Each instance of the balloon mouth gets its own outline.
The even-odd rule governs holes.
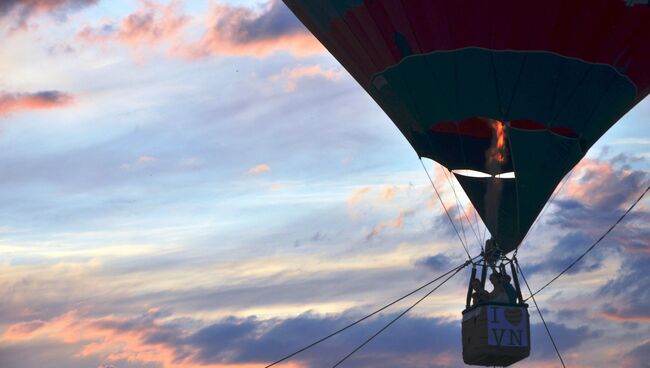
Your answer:
[[[515,172],[507,172],[495,175],[491,175],[487,173],[475,170],[465,169],[457,169],[452,171],[453,174],[463,176],[477,178],[492,178],[492,177],[500,179],[515,179],[516,177]]]

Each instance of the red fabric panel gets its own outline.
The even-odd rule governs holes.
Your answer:
[[[514,128],[522,129],[527,130],[545,130],[547,129],[546,125],[543,124],[535,121],[529,120],[515,120],[510,122],[510,126]]]
[[[415,54],[454,50],[469,47],[476,47],[497,50],[532,51],[546,51],[595,63],[609,64],[625,73],[643,92],[650,89],[650,6],[644,5],[627,6],[625,0],[557,0],[535,1],[507,0],[478,1],[472,0],[366,0],[363,5],[353,9],[345,17],[346,23],[334,20],[331,25],[331,36],[335,38],[353,36],[362,43],[353,46],[367,49],[360,52],[346,47],[346,52],[357,53],[355,59],[360,62],[365,74],[373,75],[398,62],[402,57],[395,43],[395,33],[400,32],[404,36]],[[379,47],[377,42],[383,42],[384,47]],[[348,28],[344,32],[340,27]]]

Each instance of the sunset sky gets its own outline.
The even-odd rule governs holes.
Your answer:
[[[413,149],[386,115],[279,0],[8,0],[0,4],[0,368],[259,368],[333,331],[462,263],[467,258]],[[643,367],[650,359],[650,198],[646,198],[574,269],[537,298],[568,367]],[[650,100],[646,99],[609,130],[572,172],[521,247],[518,256],[532,288],[538,288],[597,240],[650,184]],[[353,357],[344,367],[462,367],[460,322],[469,270],[464,271]],[[286,368],[330,367],[416,299],[411,299],[282,365]],[[531,308],[532,354],[520,367],[556,367],[560,365],[535,310]],[[462,215],[443,167],[424,159],[460,230]],[[463,227],[472,253],[479,253],[478,241],[466,221]],[[476,218],[460,189],[456,187],[470,219]],[[474,229],[482,239],[484,226],[474,222]]]

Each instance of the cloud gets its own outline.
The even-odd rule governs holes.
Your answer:
[[[142,155],[132,162],[121,164],[120,168],[127,171],[132,170],[140,169],[151,166],[159,160],[152,156],[146,155]]]
[[[53,91],[42,91],[34,93],[14,93],[0,92],[0,117],[21,111],[44,109],[50,109],[64,107],[71,104],[74,100],[72,96],[66,93],[52,90]]]
[[[532,275],[539,272],[557,273],[562,270],[584,252],[593,242],[593,237],[588,233],[582,231],[578,231],[567,234],[561,237],[543,260],[529,265],[526,265],[522,267],[526,275]],[[602,267],[604,263],[605,257],[602,257],[601,251],[597,248],[592,253],[567,272],[569,275],[578,273],[595,271]]]
[[[296,18],[280,0],[270,0],[259,10],[254,10],[246,7],[225,5],[217,2],[212,4],[207,21],[207,30],[198,41],[176,49],[174,53],[189,58],[199,58],[222,55],[249,56],[263,57],[277,51],[284,51],[299,56],[303,56],[325,52],[323,47]]]
[[[368,241],[380,234],[385,230],[389,228],[401,228],[404,223],[405,219],[414,216],[416,212],[413,208],[409,210],[401,210],[397,218],[385,221],[379,224],[372,229],[366,236],[366,241]]]
[[[104,364],[112,364],[118,361],[160,365],[165,368],[224,367],[251,367],[265,364],[343,326],[359,316],[355,314],[345,314],[334,316],[322,316],[306,314],[286,319],[261,320],[254,317],[242,318],[228,317],[193,331],[186,328],[179,322],[168,322],[155,310],[138,317],[127,318],[115,316],[99,317],[87,317],[76,311],[72,311],[48,321],[36,329],[20,336],[5,333],[2,341],[16,343],[45,338],[66,344],[79,345],[77,357],[99,357]],[[456,367],[460,358],[457,353],[460,337],[458,324],[443,319],[409,316],[402,319],[396,325],[354,357],[351,361],[355,365],[391,368],[404,361],[404,353],[409,355],[410,367],[428,367],[432,361],[443,361],[445,367]],[[285,367],[309,367],[332,361],[357,344],[369,334],[383,326],[395,316],[389,313],[374,319],[289,362]],[[20,329],[14,325],[11,330]]]
[[[159,365],[164,368],[225,367],[246,367],[261,366],[277,359],[348,324],[359,317],[358,312],[351,311],[325,316],[308,313],[284,319],[268,319],[227,317],[208,324],[195,320],[170,320],[168,314],[153,309],[140,316],[130,317],[111,316],[89,317],[74,310],[42,323],[19,337],[5,333],[3,342],[25,343],[27,338],[36,341],[44,338],[79,347],[75,357],[84,358],[95,356],[104,364],[114,364],[119,361]],[[398,366],[421,367],[456,367],[461,365],[460,327],[457,321],[434,317],[426,317],[410,314],[405,316],[348,360],[351,366],[388,368]],[[394,318],[397,314],[389,313],[375,317],[292,359],[285,367],[312,367],[332,364]],[[573,328],[549,321],[549,327],[564,351],[570,351],[585,342],[598,337],[600,333],[585,326]],[[536,345],[533,350],[533,359],[547,359],[553,357],[554,352],[546,340],[541,324],[532,324],[531,329]],[[9,328],[14,331],[21,328],[14,325]]]
[[[389,201],[394,198],[397,192],[397,188],[394,186],[389,186],[391,187],[386,187],[383,191],[380,198],[384,201]]]
[[[47,13],[55,15],[61,20],[65,20],[67,13],[92,5],[96,4],[99,0],[2,0],[0,3],[0,18],[12,18],[14,25],[13,29],[23,28],[27,27],[27,22],[32,15]]]
[[[173,0],[165,6],[149,0],[142,0],[142,7],[119,21],[104,18],[97,25],[87,25],[77,34],[77,38],[90,44],[113,42],[128,46],[132,51],[139,54],[157,45],[168,44],[165,52],[168,56],[192,60],[215,56],[246,56],[263,57],[278,51],[285,51],[297,56],[305,56],[325,52],[324,48],[302,25],[280,0],[271,0],[258,10],[242,6],[233,6],[217,2],[212,3],[204,24],[199,26],[198,18],[183,14],[182,0]],[[343,72],[336,70],[323,70],[318,66],[287,69],[286,75],[279,75],[277,79],[288,78],[289,86],[294,86],[298,79],[318,76],[338,79]],[[193,40],[186,33],[199,36]]]
[[[445,271],[453,267],[451,258],[442,254],[437,254],[435,255],[419,259],[416,261],[416,265],[425,267],[436,272]]]
[[[552,334],[556,344],[564,354],[571,352],[584,343],[602,336],[602,331],[594,330],[586,326],[581,326],[573,328],[566,325],[550,321],[547,322],[548,327]],[[543,360],[556,359],[556,353],[552,345],[549,340],[546,330],[541,323],[531,323],[531,340],[534,344],[531,350],[531,358]],[[580,359],[575,360],[580,361]]]
[[[296,90],[298,81],[302,79],[307,79],[322,78],[334,81],[340,80],[344,73],[340,68],[323,69],[320,65],[313,65],[311,66],[299,66],[291,68],[285,68],[278,74],[272,76],[270,80],[278,81],[282,81],[286,82],[286,90],[292,92]]]
[[[576,167],[576,171],[553,203],[554,211],[545,224],[554,228],[559,235],[554,246],[541,261],[527,266],[523,269],[531,274],[539,271],[557,272],[564,268],[581,254],[613,224],[618,220],[632,203],[644,190],[650,176],[646,171],[629,169],[627,157],[617,156],[613,162],[593,159],[586,159]],[[650,250],[644,239],[650,238],[650,232],[643,224],[650,220],[650,213],[641,204],[622,221],[588,257],[584,259],[568,272],[571,273],[590,272],[601,268],[610,254],[620,251],[634,253],[638,255],[650,254]],[[557,232],[559,228],[565,232]]]
[[[637,346],[626,354],[622,362],[622,366],[626,368],[630,368],[647,367],[650,360],[650,341],[647,341]]]
[[[603,309],[600,315],[612,321],[620,323],[635,322],[650,323],[650,280],[647,276],[648,263],[650,262],[650,255],[624,252],[623,255],[623,261],[619,270],[615,276],[596,292],[596,296],[605,302]],[[650,231],[646,231],[646,239],[650,239]],[[646,250],[650,251],[650,245],[646,243]]]
[[[370,187],[365,187],[357,190],[349,197],[347,201],[349,205],[353,205],[357,203],[362,197],[370,191]]]
[[[113,41],[127,45],[136,50],[142,46],[151,47],[166,42],[178,43],[182,41],[183,32],[190,22],[192,17],[182,14],[182,1],[174,0],[166,5],[162,5],[148,0],[143,0],[141,8],[127,16],[118,23],[105,19],[97,26],[86,25],[77,35],[80,40],[92,43]]]
[[[629,202],[640,194],[640,188],[645,189],[644,185],[648,180],[649,175],[645,172],[631,170],[628,165],[629,158],[625,156],[618,156],[609,161],[594,159],[584,159],[576,167],[572,178],[567,183],[561,194],[561,198],[587,203],[592,208],[609,211],[627,206]]]
[[[247,174],[251,175],[255,175],[271,171],[271,167],[267,164],[262,163],[264,164],[259,164],[252,168],[247,171]]]

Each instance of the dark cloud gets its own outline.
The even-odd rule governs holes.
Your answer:
[[[583,168],[579,168],[576,181],[568,184],[568,188],[562,197],[553,202],[555,211],[546,224],[551,230],[558,229],[569,231],[561,236],[543,261],[533,264],[523,265],[524,271],[530,274],[541,272],[559,272],[576,259],[614,224],[645,189],[649,181],[648,172],[630,169],[631,158],[619,154],[612,162],[600,161],[589,161]],[[643,254],[649,252],[647,241],[650,237],[650,230],[645,226],[650,220],[650,213],[642,206],[638,206],[590,253],[571,269],[569,273],[591,272],[601,267],[606,260],[621,252]]]
[[[615,277],[602,287],[596,294],[605,300],[612,300],[612,302],[606,304],[603,313],[610,319],[621,322],[646,322],[650,321],[650,277],[648,277],[648,264],[650,264],[650,245],[646,244],[646,254],[624,253],[624,258],[621,267]]]
[[[551,273],[556,273],[561,271],[565,268],[586,250],[593,243],[594,239],[590,234],[583,232],[572,232],[560,238],[560,239],[546,257],[541,262],[521,265],[525,275],[531,275],[542,272]],[[597,270],[602,266],[606,258],[601,255],[607,251],[602,248],[598,248],[571,269],[566,274],[575,274],[583,272],[589,272]]]
[[[208,23],[208,28],[201,38],[198,43],[178,48],[177,53],[186,57],[197,58],[213,55],[246,55],[263,56],[275,51],[284,50],[297,55],[305,55],[324,52],[324,49],[280,0],[270,0],[260,10],[239,6],[232,6],[225,4],[218,4],[212,7]]]
[[[228,35],[231,40],[237,43],[249,43],[264,40],[275,39],[287,35],[299,33],[308,33],[306,29],[283,3],[279,0],[273,0],[266,4],[266,10],[257,14],[251,10],[243,8],[223,8],[216,10],[227,12],[228,16],[219,16],[213,26],[214,30],[222,34]]]
[[[650,367],[650,341],[642,344],[636,347],[630,351],[624,356],[622,365],[627,368],[633,368]]]
[[[0,3],[0,18],[11,18],[11,21],[14,25],[14,29],[26,27],[27,22],[32,15],[40,13],[46,13],[51,14],[61,20],[65,20],[68,13],[72,11],[78,10],[84,7],[96,4],[100,0],[2,0]]]
[[[40,109],[46,109],[60,107],[70,104],[73,100],[73,97],[65,92],[51,90],[49,91],[42,91],[34,93],[16,93],[0,92],[0,117],[17,111]]]
[[[558,348],[562,354],[568,354],[583,343],[597,338],[602,335],[602,331],[593,330],[586,326],[580,326],[576,328],[569,327],[563,324],[547,321],[548,327],[553,337]],[[548,360],[556,357],[556,353],[551,343],[545,328],[541,323],[531,324],[531,358],[534,359]],[[532,313],[535,311],[531,310],[528,312]]]
[[[54,368],[65,366],[67,368],[83,368],[96,367],[97,365],[94,357],[74,357],[79,347],[62,343],[58,344],[48,341],[41,341],[31,344],[16,344],[6,345],[0,344],[0,367],[6,368],[19,367],[31,367]],[[123,367],[134,367],[130,365]]]
[[[445,271],[453,267],[451,258],[443,254],[439,254],[423,258],[416,261],[416,265],[424,267],[437,272]]]
[[[289,353],[346,325],[359,316],[345,314],[337,316],[323,317],[307,314],[284,320],[261,321],[253,317],[245,318],[228,318],[199,330],[182,341],[185,347],[197,352],[192,361],[203,364],[268,362],[273,361]],[[429,367],[442,354],[453,357],[452,361],[434,366],[455,367],[460,364],[460,327],[458,323],[435,318],[410,317],[406,316],[349,360],[350,367],[395,367],[405,362],[405,356],[410,356],[414,367]],[[382,316],[349,330],[295,358],[311,367],[331,365],[396,316],[391,314]],[[168,344],[176,346],[180,342],[175,337],[169,336]]]
[[[83,325],[86,330],[96,331],[99,339],[103,334],[137,337],[137,341],[131,341],[133,347],[124,347],[125,351],[146,351],[154,347],[172,355],[180,367],[188,363],[211,364],[264,363],[274,361],[345,326],[360,317],[358,311],[349,311],[338,315],[322,316],[309,313],[286,319],[261,320],[255,317],[240,318],[229,317],[189,332],[186,324],[178,322],[164,322],[156,316],[156,312],[131,319],[122,319],[114,317],[102,318],[89,323],[79,319],[73,323]],[[421,367],[457,367],[462,365],[460,329],[460,321],[454,320],[406,315],[353,356],[346,364],[350,367],[370,367],[389,368],[398,366]],[[333,338],[293,358],[309,367],[330,366],[396,317],[394,313],[378,316],[341,333]],[[568,353],[586,341],[599,337],[600,333],[584,326],[574,328],[561,324],[549,322],[549,327],[563,352]],[[540,324],[533,324],[531,328],[533,359],[547,360],[553,358],[554,353]],[[135,357],[130,361],[137,362],[139,358]],[[94,343],[89,339],[85,344]]]

